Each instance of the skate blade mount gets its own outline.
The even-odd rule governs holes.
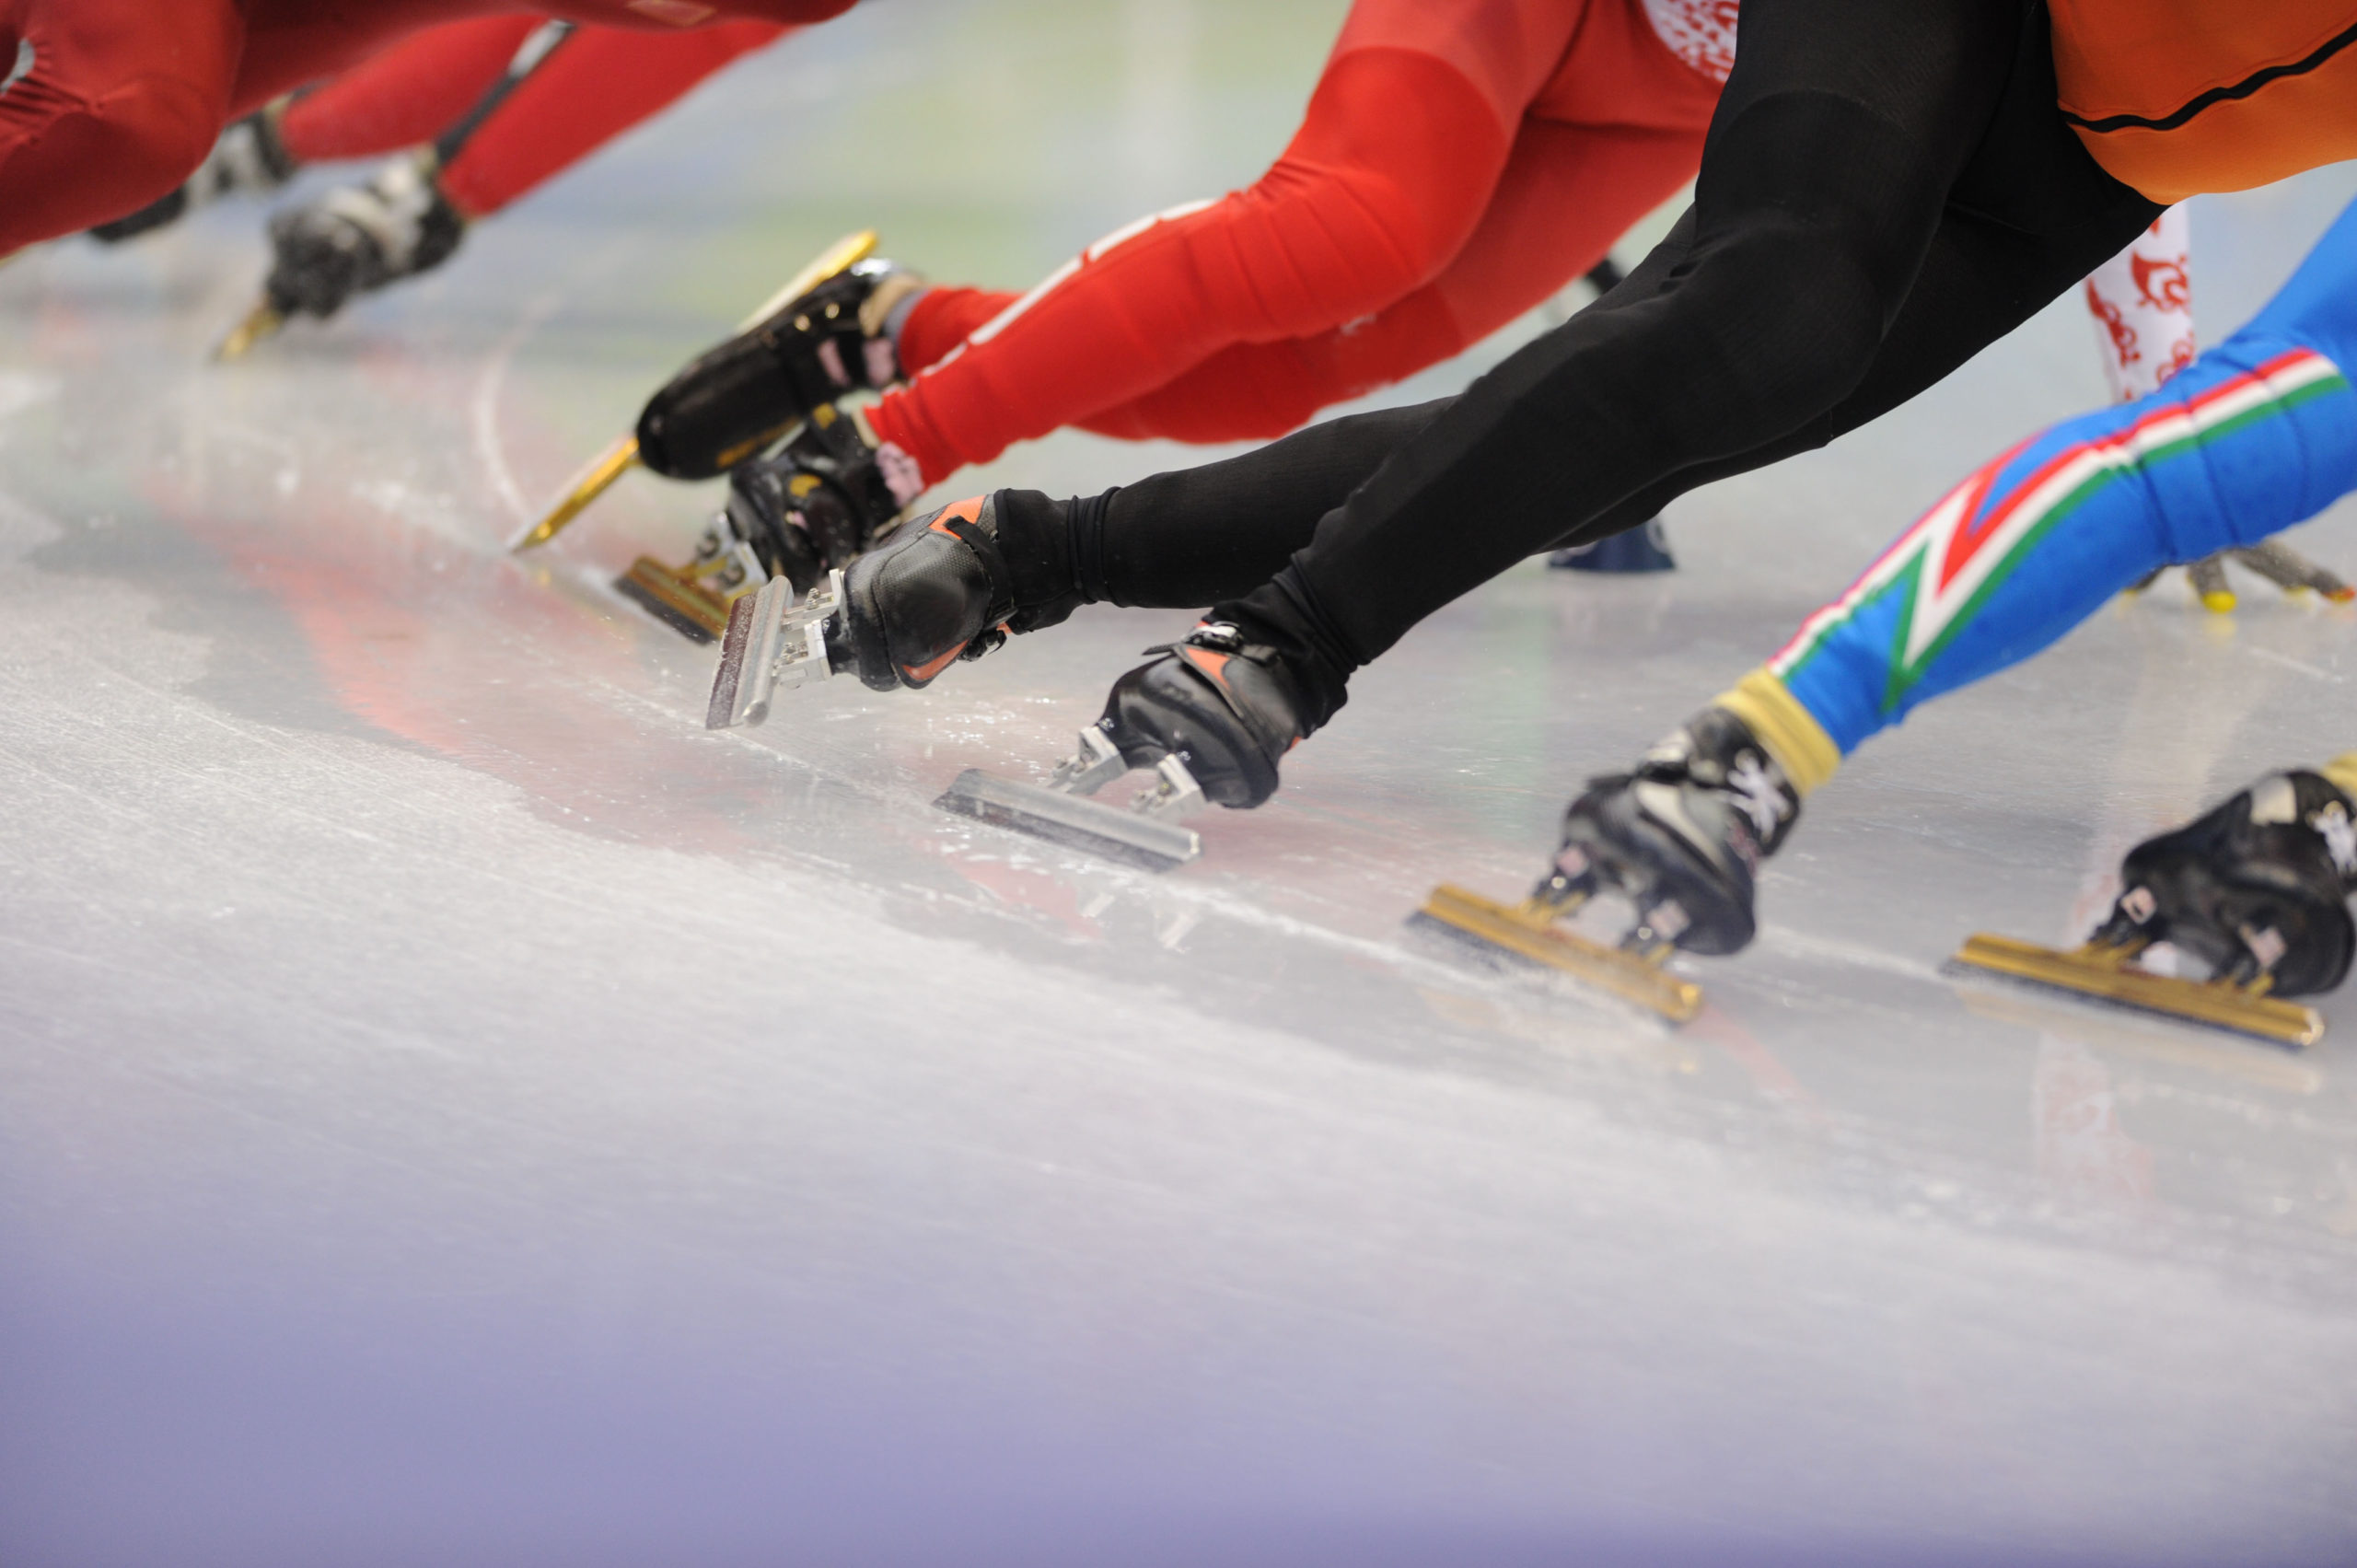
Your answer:
[[[703,582],[695,563],[681,567],[670,567],[652,557],[641,555],[613,584],[614,587],[694,643],[713,643],[724,636],[735,599],[744,595],[725,595]]]
[[[2296,1047],[2314,1045],[2324,1035],[2324,1020],[2315,1009],[2220,981],[2195,981],[2154,974],[2131,963],[2123,950],[2088,945],[2068,952],[2000,935],[1982,934],[1971,935],[1950,961],[1951,969],[1980,971],[2106,1003]]]
[[[1199,835],[1176,820],[1206,804],[1201,789],[1177,756],[1165,757],[1155,768],[1156,784],[1140,792],[1127,810],[1089,797],[1131,770],[1104,731],[1093,726],[1079,732],[1078,748],[1044,786],[999,778],[980,769],[966,769],[934,804],[941,809],[1083,850],[1147,870],[1168,870],[1197,859],[1202,852]]]
[[[1513,906],[1446,883],[1434,889],[1410,925],[1438,931],[1455,939],[1469,939],[1484,952],[1550,968],[1643,1007],[1676,1024],[1688,1023],[1699,1014],[1704,1000],[1701,988],[1667,972],[1659,959],[1597,943],[1561,927],[1552,910],[1534,900]]]
[[[520,533],[509,548],[518,552],[545,544],[580,515],[639,461],[637,439],[633,434],[619,439],[581,470],[569,483],[566,491],[541,518]],[[803,268],[735,328],[738,334],[760,323],[789,301],[872,255],[880,240],[877,231],[868,228],[842,237]],[[709,636],[720,635],[719,623],[708,628]]]
[[[707,729],[718,729],[760,725],[767,718],[773,691],[825,680],[832,672],[825,634],[828,621],[842,609],[844,592],[842,572],[836,570],[798,604],[789,581],[776,577],[734,601],[727,614],[721,656],[707,711]]]
[[[213,357],[217,364],[238,360],[261,342],[276,334],[285,324],[285,317],[265,298],[256,304],[215,347]]]

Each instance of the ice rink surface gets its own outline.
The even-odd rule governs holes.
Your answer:
[[[516,561],[501,542],[663,376],[836,234],[866,224],[933,276],[1019,287],[1140,212],[1247,182],[1284,142],[1341,6],[899,0],[791,41],[474,236],[445,272],[220,368],[203,361],[261,277],[260,207],[228,208],[120,253],[64,243],[0,273],[0,1562],[17,1568],[743,1564],[2327,1564],[2357,1558],[2357,1005],[2306,1054],[1952,983],[1938,964],[1973,929],[2059,941],[2093,918],[2125,847],[2260,772],[2356,746],[2357,617],[2249,590],[2230,624],[2173,587],[2108,610],[2045,658],[1926,712],[1824,790],[1765,882],[1766,935],[1738,959],[1689,964],[1713,1005],[1682,1032],[1561,989],[1462,971],[1404,938],[1400,922],[1439,878],[1513,895],[1539,869],[1562,804],[1756,663],[1970,465],[2103,394],[2086,317],[2067,300],[1904,412],[1830,450],[1677,505],[1674,578],[1595,581],[1525,567],[1439,615],[1368,673],[1265,810],[1204,819],[1204,861],[1157,879],[937,814],[927,802],[963,766],[1036,773],[1175,615],[1091,611],[911,696],[823,688],[746,735],[700,727],[712,660],[605,587],[637,552],[682,553],[715,494],[635,477],[548,552]],[[2195,212],[2197,301],[2213,338],[2257,306],[2357,185],[2342,168]],[[1195,456],[1058,436],[972,479],[1082,492]],[[2357,567],[2357,512],[2344,506],[2292,537],[2334,565]],[[1446,391],[1512,346],[1520,331],[1397,393]]]

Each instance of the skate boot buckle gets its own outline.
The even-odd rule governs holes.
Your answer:
[[[732,605],[707,714],[708,729],[757,726],[767,718],[773,691],[825,681],[833,672],[827,639],[827,625],[842,610],[844,600],[843,573],[835,569],[798,604],[789,580],[774,577]]]

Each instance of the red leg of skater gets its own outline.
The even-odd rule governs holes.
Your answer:
[[[440,185],[451,203],[468,217],[486,216],[627,130],[668,107],[710,75],[748,52],[764,47],[792,29],[767,22],[739,21],[667,34],[598,28],[586,28],[572,35],[473,132],[440,171]]]
[[[1585,5],[1538,6],[1499,0],[1364,0],[1353,12],[1292,145],[1260,181],[1219,202],[1162,216],[1101,241],[1057,277],[968,338],[966,345],[869,411],[878,436],[908,451],[929,480],[995,455],[1010,444],[1135,400],[1235,343],[1312,336],[1385,308],[1443,272],[1478,226],[1526,111],[1566,48]]]
[[[0,0],[0,252],[127,215],[174,190],[208,154],[225,119],[245,31],[240,11],[225,0],[180,0],[158,6],[148,0]]]
[[[1080,422],[1086,429],[1123,438],[1210,442],[1275,438],[1306,422],[1319,410],[1388,385],[1454,355],[1548,299],[1593,267],[1629,227],[1672,197],[1691,176],[1700,157],[1701,131],[1680,133],[1528,122],[1481,226],[1445,273],[1366,321],[1281,343],[1237,343],[1138,400]]]
[[[457,121],[500,78],[517,51],[544,18],[526,12],[471,19],[434,28],[404,41],[296,99],[278,123],[281,140],[296,159],[306,164],[382,156],[430,142]]]

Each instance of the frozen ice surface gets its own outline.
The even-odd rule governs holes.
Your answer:
[[[843,685],[792,695],[749,736],[700,728],[710,661],[604,588],[637,550],[679,551],[713,496],[635,478],[548,552],[517,562],[499,543],[667,369],[833,235],[867,221],[935,276],[1020,285],[1137,212],[1245,181],[1284,139],[1337,6],[901,3],[800,38],[473,238],[445,273],[220,369],[201,361],[260,275],[256,210],[226,210],[121,254],[61,245],[0,274],[0,1555],[11,1568],[700,1563],[2329,1563],[2356,1559],[2357,1011],[2306,1055],[1950,984],[1936,965],[1973,928],[2059,939],[2093,912],[2122,848],[2258,770],[2351,746],[2357,620],[2252,592],[2230,626],[2170,590],[2106,613],[2044,660],[1925,713],[1827,789],[1766,883],[1766,936],[1737,960],[1694,965],[1715,1006],[1681,1033],[1607,1005],[1457,970],[1402,943],[1399,922],[1437,878],[1512,893],[1538,868],[1561,802],[1748,668],[1955,476],[2030,426],[2101,397],[2086,322],[2067,304],[1864,437],[1677,507],[1678,576],[1619,582],[1520,570],[1434,620],[1373,671],[1265,811],[1205,819],[1205,862],[1161,879],[1096,864],[929,810],[959,768],[1043,769],[1118,672],[1184,618],[1099,612],[888,701]],[[2198,213],[2200,308],[2215,332],[2250,310],[2357,184],[2341,169]],[[1062,436],[1014,453],[984,477],[1079,491],[1182,456]],[[2357,517],[2343,507],[2297,537],[2328,562],[2357,565]],[[1496,346],[1400,394],[1461,382]]]

